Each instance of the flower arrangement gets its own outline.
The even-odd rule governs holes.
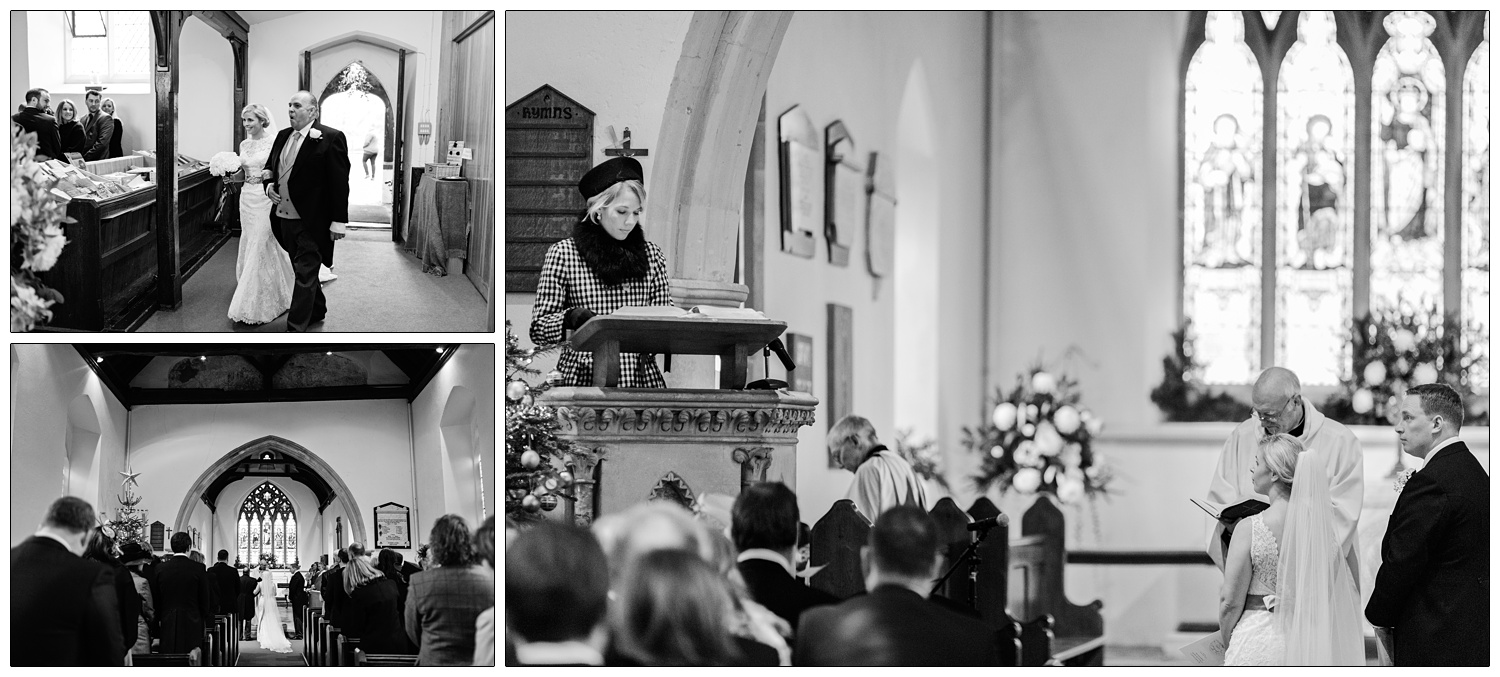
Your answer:
[[[224,151],[212,156],[209,163],[210,174],[219,177],[229,176],[232,178],[242,170],[243,166],[242,158],[233,152]]]
[[[1174,353],[1163,358],[1164,381],[1150,392],[1151,399],[1169,422],[1242,421],[1250,417],[1251,407],[1224,392],[1211,392],[1201,377],[1201,368],[1194,359],[1194,337],[1190,318],[1173,334]]]
[[[1105,492],[1111,476],[1100,457],[1091,450],[1091,441],[1102,429],[1102,421],[1079,404],[1081,397],[1075,381],[1067,376],[1058,377],[1038,366],[1020,375],[1009,393],[998,389],[990,421],[976,428],[964,428],[964,445],[972,451],[983,454],[981,473],[975,479],[980,490],[997,483],[1002,492],[1013,489],[1024,494],[1043,492],[1053,493],[1062,503],[1073,503],[1086,496],[1090,498]]]
[[[1471,370],[1484,363],[1486,357],[1471,347],[1465,351],[1460,345],[1460,332],[1455,322],[1445,318],[1435,307],[1419,312],[1394,312],[1369,315],[1355,319],[1352,324],[1353,370],[1341,379],[1341,389],[1321,407],[1329,416],[1346,424],[1393,425],[1398,415],[1401,396],[1409,386],[1443,381],[1454,388],[1466,399],[1466,423],[1487,425],[1487,400],[1482,397],[1475,397],[1468,376]]]
[[[11,309],[11,332],[29,331],[52,318],[51,306],[64,300],[60,293],[43,285],[36,275],[54,267],[67,242],[62,225],[75,221],[66,215],[67,201],[58,199],[52,188],[56,181],[35,160],[37,142],[35,133],[13,134],[11,174],[12,188]],[[13,125],[13,131],[19,131],[19,126]]]
[[[913,441],[911,429],[903,429],[896,432],[894,443],[895,453],[908,462],[919,477],[933,482],[946,489],[950,487],[942,472],[941,457],[934,440],[927,438]]]

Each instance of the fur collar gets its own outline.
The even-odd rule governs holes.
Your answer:
[[[607,233],[602,226],[585,218],[579,220],[574,226],[572,236],[575,246],[586,263],[605,285],[614,286],[631,279],[646,278],[650,269],[650,259],[646,241],[639,225],[622,241],[616,240]]]

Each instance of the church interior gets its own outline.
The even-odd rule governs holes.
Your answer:
[[[494,63],[497,25],[494,11],[404,11],[282,10],[38,11],[10,11],[10,78],[13,103],[27,116],[27,93],[39,88],[50,92],[50,101],[34,111],[61,124],[94,120],[90,99],[113,118],[118,133],[94,149],[95,134],[78,133],[76,153],[37,166],[57,187],[71,222],[62,227],[67,241],[48,266],[26,271],[42,300],[61,295],[36,326],[54,331],[262,332],[286,330],[286,317],[241,322],[226,314],[236,290],[243,231],[238,201],[246,186],[213,167],[216,155],[239,153],[248,134],[240,119],[245,106],[258,103],[270,114],[269,134],[288,128],[287,101],[301,89],[316,97],[318,123],[344,132],[349,150],[348,234],[323,256],[320,280],[333,312],[316,331],[494,331],[495,176]],[[176,157],[176,180],[159,180],[155,174],[158,157]]]
[[[849,413],[865,417],[922,479],[928,511],[958,510],[958,526],[1000,513],[1008,519],[1012,567],[987,570],[1015,621],[1052,613],[1056,655],[1097,665],[1194,665],[1181,649],[1217,631],[1221,573],[1204,552],[1214,519],[1190,501],[1205,499],[1228,437],[1252,415],[1252,386],[1263,369],[1283,366],[1300,376],[1300,402],[1347,426],[1362,450],[1363,498],[1358,523],[1359,591],[1368,600],[1401,473],[1423,464],[1403,451],[1392,424],[1406,386],[1441,381],[1463,394],[1468,418],[1458,435],[1489,471],[1489,12],[1396,11],[559,12],[505,11],[505,68],[507,418],[540,404],[560,409],[560,439],[592,450],[552,461],[571,471],[580,491],[537,503],[542,488],[507,480],[507,510],[527,519],[586,524],[651,497],[676,501],[697,511],[759,479],[790,486],[804,526],[846,519],[852,473],[830,455],[829,427]],[[674,306],[753,309],[783,327],[789,362],[760,351],[680,350],[661,364],[667,391],[613,389],[596,365],[592,384],[537,389],[554,365],[557,352],[536,352],[538,299],[551,246],[567,237],[584,205],[574,187],[590,167],[625,156],[643,166],[642,234],[664,253]],[[828,559],[814,533],[812,565]],[[772,390],[740,389],[763,378]]]
[[[120,544],[136,538],[157,555],[170,555],[173,535],[188,534],[192,550],[209,558],[226,549],[230,566],[269,564],[287,636],[304,627],[287,602],[287,579],[328,565],[341,549],[359,542],[370,554],[389,548],[414,565],[428,557],[429,532],[440,518],[457,515],[472,532],[495,513],[495,357],[493,344],[24,344],[11,345],[10,530],[14,546],[36,533],[50,504],[61,495],[86,500]],[[204,644],[201,665],[340,665],[338,646],[322,645],[334,662],[317,657],[316,631],[310,627],[285,656],[254,650],[255,642],[244,636],[230,655],[222,653],[223,634]]]

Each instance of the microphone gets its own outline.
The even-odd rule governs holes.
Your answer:
[[[1003,519],[1007,523],[1009,522],[1003,515],[999,516],[978,520],[967,525],[966,530],[972,532],[983,532],[999,525]]]
[[[795,370],[796,366],[785,346],[779,337],[771,340],[766,347],[777,355],[783,366],[786,371],[790,371]]]

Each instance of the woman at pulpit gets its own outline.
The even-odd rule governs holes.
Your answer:
[[[596,314],[607,314],[626,306],[671,305],[665,258],[659,246],[646,240],[639,220],[646,200],[641,164],[631,157],[616,157],[593,167],[579,182],[579,190],[587,202],[587,209],[573,228],[571,237],[551,245],[545,256],[532,315],[530,337],[538,346],[558,343],[564,340],[565,330],[574,330]],[[665,382],[652,354],[621,353],[619,387],[664,388]],[[592,355],[563,348],[557,365],[559,386],[586,386],[592,384]]]

